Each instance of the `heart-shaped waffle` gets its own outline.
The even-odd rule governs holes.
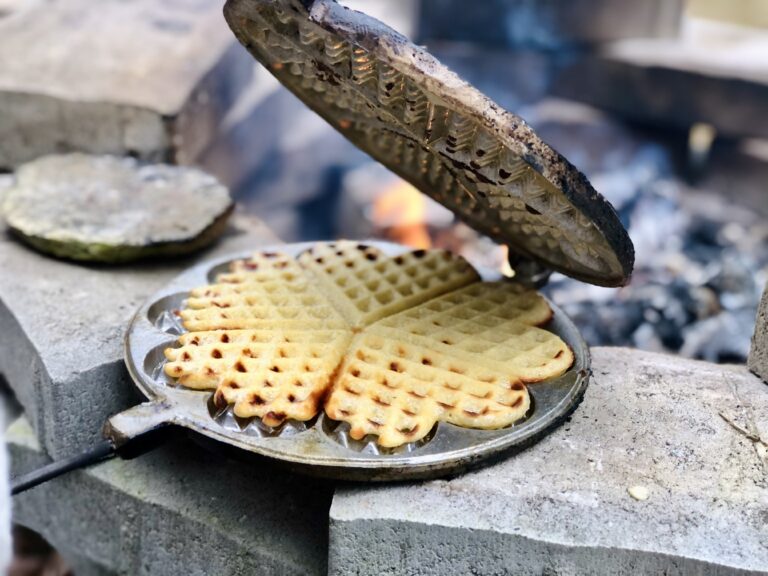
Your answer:
[[[319,289],[323,291],[354,329],[360,329],[380,319],[419,304],[435,297],[479,280],[477,272],[463,258],[441,250],[419,250],[390,258],[373,247],[346,241],[329,244],[319,244],[301,255],[298,262],[315,274],[319,282]]]
[[[295,260],[285,254],[268,253],[258,254],[247,260],[234,262],[229,273],[219,274],[215,284],[192,290],[186,308],[179,313],[184,327],[191,331],[248,329],[271,330],[295,329],[306,330],[329,329],[333,330],[346,329],[347,325],[335,308],[313,286],[307,274]]]
[[[290,331],[272,330],[222,330],[187,333],[179,338],[180,348],[167,348],[165,371],[182,385],[191,389],[216,390],[215,400],[218,405],[234,405],[234,414],[241,418],[260,417],[267,426],[277,426],[287,419],[303,421],[310,420],[319,412],[321,399],[331,383],[331,379],[348,347],[351,335],[345,330]]]
[[[477,283],[427,302],[376,323],[356,338],[326,402],[326,413],[332,418],[350,423],[350,436],[357,439],[373,433],[382,446],[391,447],[423,438],[439,420],[471,428],[492,429],[504,427],[522,418],[531,404],[524,383],[539,381],[563,374],[573,363],[573,353],[558,336],[537,327],[551,319],[551,309],[540,295],[509,283]]]
[[[376,435],[381,446],[393,447],[423,439],[440,419],[464,427],[492,429],[504,427],[522,418],[530,406],[528,392],[522,383],[504,372],[474,364],[427,347],[367,332],[355,339],[325,405],[326,415],[350,424],[350,437],[360,440],[367,435]]]
[[[490,429],[504,427],[524,417],[531,404],[525,384],[560,375],[572,365],[573,353],[559,337],[538,327],[550,320],[552,312],[544,297],[509,282],[483,283],[469,263],[444,251],[417,251],[390,258],[376,248],[350,242],[317,245],[295,260],[283,254],[261,254],[235,263],[211,285],[193,290],[180,317],[189,333],[180,336],[177,347],[167,349],[165,372],[184,387],[214,391],[217,405],[232,405],[236,417],[260,417],[267,426],[278,426],[288,419],[307,421],[318,413],[324,398],[327,416],[350,424],[350,435],[357,440],[373,434],[382,446],[392,447],[424,438],[439,420],[470,428]]]
[[[318,414],[321,399],[330,386],[332,376],[342,359],[351,337],[347,324],[326,298],[316,292],[310,277],[295,260],[285,254],[265,253],[232,264],[229,272],[218,275],[215,284],[192,290],[185,309],[180,312],[184,327],[191,331],[178,339],[179,347],[166,349],[165,373],[187,388],[216,390],[215,400],[220,404],[233,404],[235,416],[246,418],[257,416],[268,426],[277,426],[287,419],[306,421]]]
[[[507,377],[529,383],[541,381],[561,374],[573,364],[573,352],[557,335],[537,327],[550,320],[552,311],[545,299],[537,293],[508,282],[489,282],[475,284],[440,297],[381,321],[370,328],[369,332],[392,339],[435,350],[466,362],[489,367],[505,373]]]

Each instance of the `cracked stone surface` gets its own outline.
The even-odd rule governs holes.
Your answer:
[[[0,168],[9,168],[48,153],[71,151],[124,154],[131,153],[146,159],[189,163],[210,143],[220,122],[252,75],[253,62],[231,34],[221,15],[221,3],[217,0],[180,0],[170,3],[147,0],[103,0],[95,11],[90,0],[58,0],[54,2],[28,1],[11,7],[9,14],[0,17],[0,136]]]
[[[337,489],[331,510],[329,574],[337,575],[408,574],[412,576],[488,575],[667,574],[768,574],[768,387],[744,367],[720,366],[669,356],[617,348],[594,348],[594,377],[583,403],[569,422],[534,447],[496,465],[450,480],[377,487],[350,486]],[[648,500],[633,499],[642,493],[647,489]]]
[[[78,576],[117,574],[136,576],[234,576],[249,575],[280,576],[319,576],[326,573],[327,513],[332,494],[331,484],[305,479],[279,470],[265,462],[243,464],[209,452],[185,439],[178,438],[157,449],[131,460],[117,459],[65,476],[14,498],[14,520],[41,533],[76,567]],[[22,417],[7,432],[14,474],[36,468],[47,461],[29,423]]]
[[[186,268],[201,260],[258,248],[278,241],[260,221],[235,213],[224,236],[210,248],[195,256],[126,266],[86,266],[54,259],[32,251],[7,234],[6,226],[0,223],[0,371],[15,393],[47,452],[57,458],[74,454],[101,438],[101,427],[108,416],[135,404],[141,399],[129,377],[123,362],[123,339],[126,328],[136,310],[145,299]]]
[[[768,285],[767,285],[762,297],[761,303],[759,307],[748,363],[750,369],[768,384]]]

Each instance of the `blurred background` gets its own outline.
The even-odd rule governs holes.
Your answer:
[[[600,0],[346,0],[344,4],[376,16],[422,45],[501,105],[524,118],[548,142],[587,175],[596,188],[612,202],[635,243],[637,259],[633,283],[622,289],[602,289],[554,275],[545,290],[574,319],[590,344],[631,346],[723,363],[746,361],[758,303],[768,274],[768,3],[763,0],[645,0],[638,2]],[[243,209],[261,218],[284,241],[371,237],[389,239],[418,247],[447,247],[463,254],[474,263],[508,272],[505,249],[482,237],[359,151],[285,90],[237,44],[220,15],[220,0],[0,0],[0,170],[10,174],[16,166],[46,153],[79,150],[114,153],[203,167],[226,183]],[[18,532],[12,576],[67,574],[67,569],[45,543],[28,532]],[[156,111],[162,125],[112,137],[111,120],[124,127]],[[101,35],[96,48],[88,40],[89,29],[115,30]],[[205,48],[206,58],[197,58],[194,47]]]

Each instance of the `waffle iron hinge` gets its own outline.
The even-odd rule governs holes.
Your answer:
[[[547,284],[553,271],[540,263],[516,252],[508,245],[508,262],[511,268],[514,272],[514,280],[528,287],[535,289],[541,288]]]

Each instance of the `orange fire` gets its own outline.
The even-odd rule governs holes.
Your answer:
[[[405,181],[399,181],[379,196],[374,202],[372,214],[372,219],[375,225],[384,230],[389,239],[411,247],[425,249],[430,248],[432,244],[426,223],[426,200],[422,193]]]
[[[515,273],[511,266],[509,262],[509,250],[507,245],[501,245],[500,248],[500,252],[501,262],[499,268],[499,270],[504,277],[510,278],[514,277]]]

